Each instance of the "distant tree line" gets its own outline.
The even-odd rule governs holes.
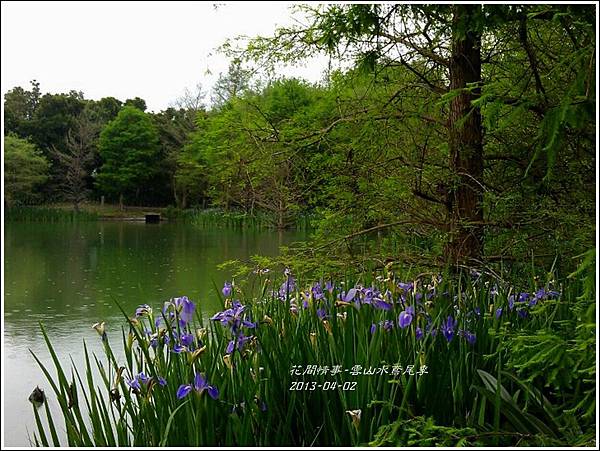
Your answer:
[[[299,214],[318,212],[319,236],[335,240],[399,226],[413,237],[417,259],[424,249],[458,262],[462,258],[492,260],[517,255],[583,252],[593,241],[595,205],[595,20],[593,6],[581,5],[322,5],[306,8],[311,25],[276,30],[274,36],[252,39],[240,53],[229,49],[234,58],[227,74],[222,74],[211,95],[211,108],[205,106],[201,89],[188,93],[165,112],[147,113],[143,99],[118,100],[110,97],[94,101],[77,92],[41,95],[37,81],[27,90],[17,87],[5,94],[5,148],[18,158],[34,160],[41,175],[22,174],[27,183],[16,183],[6,202],[69,200],[76,206],[85,198],[105,197],[114,202],[154,205],[194,206],[269,212],[280,229],[289,226]],[[273,76],[266,80],[254,78],[245,63],[258,63],[262,67],[300,59],[323,51],[346,63],[347,70],[331,71],[320,84]]]

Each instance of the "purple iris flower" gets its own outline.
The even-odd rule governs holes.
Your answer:
[[[376,324],[373,323],[370,328],[370,333],[373,334],[375,333],[376,329]]]
[[[530,302],[529,303],[530,307],[536,305],[538,301],[542,300],[547,298],[548,294],[545,289],[546,288],[540,288],[534,295]]]
[[[441,325],[441,331],[444,336],[448,342],[450,342],[454,336],[455,329],[457,324],[457,320],[453,319],[452,316],[448,316],[447,320]]]
[[[501,307],[497,309],[495,315],[497,320],[498,319],[501,317],[503,310]]]
[[[390,320],[385,320],[382,322],[382,326],[384,330],[389,331],[393,328],[394,324],[394,322]]]
[[[176,299],[175,304],[178,310],[180,320],[188,323],[192,321],[195,308],[195,304],[191,301],[185,296],[180,298]]]
[[[126,380],[127,385],[128,385],[134,390],[140,391],[141,389],[142,384],[146,385],[150,382],[151,378],[141,371],[140,373],[132,378],[133,379]]]
[[[527,311],[524,309],[518,309],[517,312],[520,318],[525,318],[527,315]]]
[[[226,354],[230,354],[234,351],[235,347],[235,340],[230,340],[226,349]]]
[[[546,291],[546,289],[542,287],[535,294],[529,303],[530,307],[536,305],[538,301],[546,299],[554,299],[558,297],[560,293],[559,293],[555,291]]]
[[[167,380],[160,376],[158,376],[157,379],[158,384],[163,387],[167,385]]]
[[[185,397],[193,390],[194,390],[201,394],[206,390],[211,397],[211,398],[216,400],[219,396],[219,392],[217,388],[209,384],[203,375],[199,373],[196,373],[193,384],[182,385],[178,388],[177,393],[177,398],[181,399]]]
[[[231,354],[237,347],[238,351],[242,351],[243,347],[250,341],[255,337],[253,336],[246,336],[242,334],[240,334],[236,339],[232,340],[230,340],[226,349],[226,354]]]
[[[139,317],[147,315],[151,313],[152,313],[152,309],[148,304],[144,304],[137,307],[135,314],[136,317]]]
[[[132,379],[126,380],[127,385],[129,385],[132,389],[137,390],[141,390],[141,386],[139,381],[137,377],[135,377]]]
[[[307,309],[309,306],[308,300],[304,299],[302,303],[302,305],[303,309]]]
[[[174,315],[170,310],[172,307],[177,313],[180,321],[180,325],[184,326],[192,320],[195,309],[195,304],[187,298],[187,296],[182,297],[174,298],[164,304],[163,313],[166,315],[168,312],[171,319]]]
[[[392,304],[383,300],[384,299],[376,299],[374,303],[372,304],[374,308],[383,310],[388,311],[392,309]]]
[[[187,351],[187,349],[184,345],[180,344],[175,344],[173,348],[173,352],[178,354],[183,352]]]
[[[194,339],[194,335],[190,333],[185,333],[181,335],[180,340],[181,345],[186,346],[184,347],[190,348],[193,343]]]
[[[405,311],[401,312],[398,318],[398,324],[401,328],[405,328],[409,326],[411,323],[413,319],[414,313],[414,307],[412,306],[408,306]]]
[[[222,291],[224,297],[228,298],[231,296],[232,292],[232,283],[227,281],[224,284]]]
[[[326,291],[327,289],[331,294],[334,288],[333,283],[331,281],[327,281],[325,285]]]
[[[324,295],[322,287],[320,282],[316,282],[311,289],[313,296],[314,299],[317,300],[323,299]]]
[[[418,302],[420,302],[423,296],[422,293],[416,293],[415,296],[415,300]]]
[[[474,345],[476,341],[476,335],[466,330],[462,332],[464,337],[470,345]]]
[[[351,302],[355,297],[357,293],[357,289],[356,288],[352,288],[346,293],[347,292],[343,292],[340,296],[341,300],[345,302]]]
[[[241,327],[251,328],[255,328],[256,324],[244,318],[245,306],[238,301],[234,301],[231,308],[217,313],[210,318],[212,321],[219,321],[222,325],[230,327],[231,330],[235,335]]]
[[[366,288],[362,291],[363,295],[363,300],[362,300],[364,304],[371,304],[373,303],[373,299],[376,298],[376,302],[380,299],[379,292],[371,288]]]
[[[414,286],[413,282],[406,283],[402,282],[399,282],[397,285],[399,288],[405,292],[409,292],[413,291],[414,287]]]
[[[286,281],[281,284],[279,291],[279,297],[280,299],[285,300],[290,293],[295,290],[296,286],[296,282],[294,278],[290,275],[286,280]]]
[[[424,334],[423,333],[422,329],[419,327],[417,327],[415,331],[415,336],[417,340],[421,340],[422,339]]]
[[[317,317],[321,320],[323,320],[329,317],[329,316],[324,308],[318,308],[316,314],[317,312]]]
[[[508,299],[509,303],[508,302],[509,308],[512,311],[514,307],[515,298],[514,295],[510,295]]]

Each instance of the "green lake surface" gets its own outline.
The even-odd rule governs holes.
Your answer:
[[[213,283],[220,287],[231,275],[216,268],[218,264],[234,259],[247,260],[254,254],[277,256],[280,246],[306,240],[306,233],[294,231],[283,232],[263,230],[204,229],[185,224],[162,223],[157,225],[137,222],[100,222],[73,224],[31,223],[6,222],[4,232],[3,338],[3,361],[4,381],[3,390],[5,446],[27,446],[35,428],[35,422],[28,396],[37,384],[45,391],[56,420],[60,418],[51,388],[30,353],[30,348],[47,366],[52,367],[38,324],[44,323],[61,361],[67,366],[70,355],[75,362],[83,362],[83,339],[91,350],[103,355],[100,339],[91,325],[105,320],[109,339],[120,344],[120,327],[125,322],[114,301],[133,313],[138,305],[146,303],[157,309],[169,298],[185,295],[201,305],[204,315],[209,316],[220,308]]]

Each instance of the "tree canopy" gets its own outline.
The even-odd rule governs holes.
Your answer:
[[[99,152],[102,162],[95,180],[102,191],[118,196],[139,197],[141,190],[145,190],[157,171],[159,147],[158,134],[150,118],[141,110],[132,106],[125,106],[119,113],[115,119],[107,124],[100,135]]]
[[[206,97],[201,85],[173,102],[173,106],[157,113],[145,113],[145,101],[141,98],[86,100],[82,93],[42,94],[37,81],[28,90],[17,87],[5,94],[5,131],[30,140],[50,162],[52,178],[38,188],[43,201],[61,197],[60,184],[67,172],[51,149],[68,154],[68,137],[83,110],[103,131],[98,144],[93,142],[89,170],[96,173],[96,184],[86,181],[89,198],[124,196],[128,203],[204,208],[209,207],[267,215],[275,227],[290,227],[301,217],[314,217],[315,240],[344,258],[372,258],[373,235],[396,244],[391,256],[373,252],[382,262],[401,253],[406,261],[469,264],[534,258],[551,261],[557,255],[578,255],[593,244],[595,201],[595,13],[589,5],[475,5],[338,4],[299,6],[306,20],[275,30],[272,35],[248,39],[242,46],[224,45],[232,63]],[[306,56],[330,54],[332,65],[319,84],[257,70],[283,63],[302,64]]]
[[[17,137],[13,135],[4,136],[4,189],[5,203],[9,205],[34,203],[39,200],[40,195],[37,190],[48,178],[49,163],[45,157],[39,152],[35,145],[28,141]]]

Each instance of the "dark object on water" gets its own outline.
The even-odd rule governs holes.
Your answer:
[[[36,386],[36,387],[30,395],[28,399],[33,404],[37,407],[40,407],[44,402],[46,398],[43,390],[38,387],[40,386]]]
[[[145,222],[148,223],[160,223],[161,218],[160,213],[146,213],[145,216]]]

